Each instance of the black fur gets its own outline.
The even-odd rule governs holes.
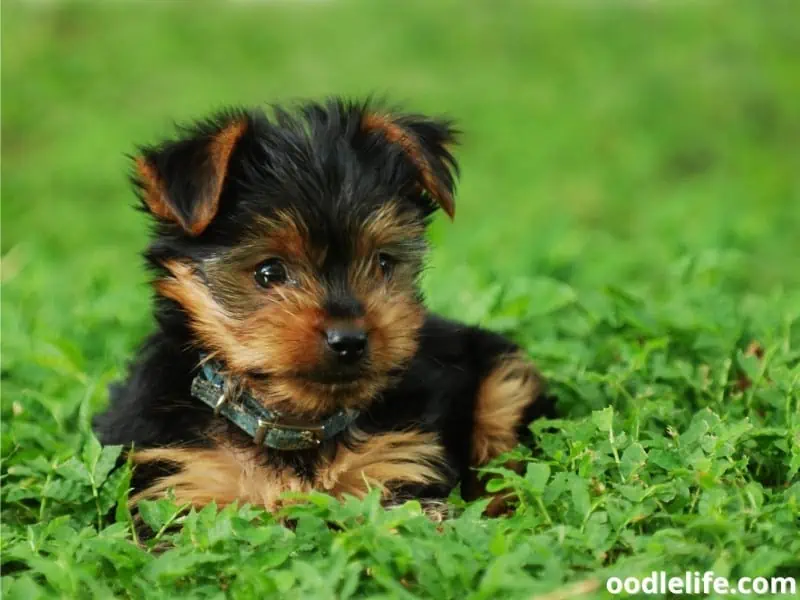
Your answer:
[[[153,241],[145,256],[156,277],[164,275],[163,261],[178,258],[200,261],[236,245],[253,217],[289,207],[301,214],[313,239],[325,240],[333,250],[326,263],[332,312],[357,312],[346,293],[337,297],[334,290],[347,290],[335,271],[347,262],[348,240],[357,225],[389,198],[397,200],[421,222],[426,222],[437,207],[433,197],[420,186],[420,169],[401,148],[377,134],[362,131],[358,125],[371,106],[334,100],[322,104],[308,103],[291,112],[277,107],[271,120],[260,111],[232,110],[182,131],[179,139],[140,150],[164,182],[174,209],[185,222],[192,219],[198,194],[207,184],[207,143],[230,122],[245,119],[247,128],[233,149],[217,213],[208,229],[190,236],[176,221],[157,219]],[[438,434],[446,450],[449,473],[442,485],[406,489],[407,494],[433,498],[443,497],[470,472],[470,444],[476,393],[482,381],[502,357],[518,350],[512,342],[491,332],[428,315],[420,332],[418,351],[409,364],[358,418],[356,426],[370,434],[413,427]],[[209,443],[203,434],[214,417],[209,409],[190,396],[190,384],[202,355],[183,309],[172,300],[155,297],[156,332],[143,344],[125,382],[111,387],[111,407],[94,422],[102,443],[132,445],[138,449],[165,446],[203,447]],[[403,114],[394,120],[414,135],[437,182],[452,193],[457,163],[445,146],[456,137],[450,122]],[[319,450],[264,453],[264,460],[293,469],[302,477],[310,477],[321,457],[334,453],[337,443],[354,444],[345,432],[340,439],[325,443]],[[552,403],[532,398],[527,414],[519,424],[520,433],[534,417],[552,412]],[[164,465],[138,471],[135,486],[140,489],[171,467]],[[229,435],[243,444],[253,443],[231,426]]]

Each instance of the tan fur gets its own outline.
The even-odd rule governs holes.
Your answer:
[[[260,289],[255,289],[252,294],[261,298],[261,306],[236,314],[226,308],[227,303],[217,301],[209,289],[189,265],[176,261],[165,264],[173,276],[159,280],[155,285],[159,293],[180,303],[189,315],[194,329],[207,348],[218,355],[234,373],[260,369],[269,364],[275,375],[289,375],[297,369],[314,363],[314,348],[321,330],[323,317],[319,303],[321,294],[313,294],[303,290],[287,289],[275,290],[275,298]],[[222,295],[235,292],[236,287],[214,286],[215,291]],[[241,277],[252,281],[252,275],[248,272]]]
[[[216,135],[211,144],[209,151],[213,172],[209,182],[209,187],[203,199],[197,205],[190,229],[191,235],[198,235],[204,231],[218,212],[220,195],[227,173],[230,156],[237,142],[245,132],[247,127],[246,121],[239,121],[231,124]]]
[[[270,377],[269,381],[251,380],[245,374],[243,378],[252,392],[261,400],[262,404],[271,406],[279,411],[311,418],[318,418],[329,413],[337,407],[345,407],[353,409],[364,409],[371,403],[379,392],[387,386],[389,380],[388,376],[376,375],[349,383],[326,384],[313,382],[299,377]]]
[[[173,277],[161,279],[154,285],[161,295],[179,302],[189,315],[192,326],[198,336],[212,351],[212,356],[218,354],[234,372],[259,368],[264,360],[264,352],[270,350],[258,347],[252,348],[248,338],[252,333],[247,326],[252,324],[237,320],[215,300],[208,289],[188,264],[177,261],[170,261],[164,265],[171,273]]]
[[[518,444],[517,431],[527,406],[535,400],[540,386],[540,379],[533,365],[528,358],[520,353],[502,357],[480,386],[475,406],[472,439],[472,459],[474,468],[482,466],[503,453],[513,449]],[[462,485],[466,498],[471,499],[487,495],[484,483],[477,472],[473,472]],[[491,495],[490,503],[485,510],[485,514],[492,517],[500,515],[510,510],[506,493]],[[504,466],[509,469],[519,471],[522,465],[515,461],[508,461]]]
[[[149,164],[142,156],[136,159],[135,164],[139,179],[144,189],[144,194],[143,198],[149,209],[159,219],[178,221],[181,226],[186,228],[186,225],[180,217],[170,209],[165,197],[162,184],[154,167]]]
[[[135,452],[133,460],[137,464],[166,461],[180,467],[181,471],[160,479],[131,499],[133,504],[141,500],[158,498],[171,488],[178,503],[200,507],[213,501],[220,507],[234,502],[254,504],[274,511],[281,506],[281,495],[287,492],[308,492],[314,489],[323,490],[339,498],[346,494],[362,497],[372,488],[379,488],[385,497],[391,496],[391,486],[402,483],[432,483],[442,478],[436,466],[444,461],[443,450],[434,435],[417,431],[402,431],[369,436],[356,432],[357,447],[349,449],[340,444],[333,459],[321,465],[312,481],[302,480],[289,469],[278,469],[267,465],[256,447],[237,448],[221,443],[214,449],[159,448]]]
[[[193,272],[190,266],[177,261],[171,261],[165,265],[173,276],[155,282],[159,293],[180,303],[189,316],[192,328],[211,356],[220,359],[232,373],[248,379],[247,371],[259,371],[268,368],[272,377],[267,381],[247,380],[252,392],[266,405],[278,405],[291,398],[293,412],[315,416],[330,411],[334,402],[343,399],[322,386],[300,380],[293,386],[294,373],[303,368],[312,368],[317,362],[323,317],[315,296],[299,290],[281,290],[279,299],[270,300],[268,295],[260,290],[256,292],[265,298],[263,307],[241,315],[233,315],[217,302],[207,287]],[[354,406],[365,399],[356,394],[351,398]],[[358,390],[341,390],[353,393]]]
[[[518,442],[516,432],[525,409],[536,397],[540,384],[538,375],[529,359],[521,354],[516,354],[503,357],[481,384],[476,401],[472,442],[472,461],[477,466],[482,465],[499,455],[514,448]]]
[[[280,495],[285,492],[309,492],[311,487],[288,471],[279,471],[265,466],[254,459],[252,450],[221,446],[211,449],[158,448],[134,452],[134,464],[165,461],[180,467],[181,471],[157,480],[149,487],[131,498],[132,505],[143,499],[157,499],[171,489],[178,504],[188,504],[199,508],[211,502],[223,507],[234,502],[255,504],[273,510],[278,509]]]
[[[356,253],[358,258],[351,267],[349,274],[349,284],[365,308],[365,325],[370,337],[372,350],[371,361],[377,370],[384,372],[397,368],[407,363],[415,353],[418,345],[418,334],[424,320],[423,310],[414,294],[415,282],[424,250],[423,226],[407,214],[402,213],[396,202],[388,202],[366,220],[360,236],[356,239]],[[381,251],[387,252],[398,261],[390,277],[386,279],[380,271],[376,255]]]
[[[226,258],[231,262],[241,262],[273,256],[289,260],[295,265],[309,271],[320,265],[324,257],[325,249],[320,247],[312,240],[306,225],[299,216],[288,210],[281,210],[267,218],[260,215],[254,216],[253,221],[249,226],[246,237]]]
[[[396,208],[392,207],[379,212],[367,223],[363,237],[371,241],[360,249],[361,254],[350,273],[350,285],[366,309],[363,324],[370,338],[369,355],[365,364],[370,372],[356,382],[338,384],[321,384],[302,377],[324,361],[323,332],[330,322],[324,310],[325,292],[316,276],[316,266],[324,257],[324,250],[313,246],[304,225],[292,214],[280,213],[272,218],[258,220],[251,228],[247,240],[228,253],[205,262],[203,266],[209,284],[195,274],[193,266],[173,260],[164,265],[172,275],[154,283],[159,293],[180,303],[186,311],[200,343],[246,383],[265,405],[312,417],[329,412],[335,407],[364,408],[389,382],[388,373],[406,364],[416,352],[418,332],[424,320],[423,311],[414,294],[416,246],[395,248],[395,253],[403,259],[390,279],[385,279],[378,268],[375,248],[401,244],[419,234]],[[260,262],[273,255],[285,259],[292,283],[265,290],[256,285],[252,272]],[[268,373],[271,377],[266,381],[251,377],[252,372]]]
[[[319,472],[317,480],[325,490],[336,496],[346,494],[362,496],[372,487],[379,487],[385,495],[390,493],[390,485],[404,483],[424,484],[435,482],[443,478],[436,466],[444,462],[444,450],[438,443],[434,434],[410,430],[369,436],[360,432],[353,434],[360,444],[353,450],[340,446],[334,460]]]
[[[203,232],[216,215],[219,208],[219,199],[227,173],[230,156],[236,143],[246,131],[247,125],[246,120],[231,124],[218,133],[211,141],[208,149],[209,157],[209,173],[197,174],[206,181],[203,197],[197,200],[194,213],[188,223],[179,213],[172,209],[166,192],[165,185],[154,168],[142,157],[137,158],[135,162],[140,181],[144,189],[143,199],[153,214],[161,219],[170,220],[180,225],[185,231],[195,236]]]
[[[367,330],[370,334],[371,352],[371,363],[383,373],[404,365],[412,358],[418,348],[418,334],[424,320],[423,310],[414,298],[398,293],[393,293],[380,289],[368,294],[365,299]]]
[[[422,240],[424,233],[424,226],[415,216],[402,212],[399,203],[395,201],[389,201],[384,204],[367,219],[362,228],[362,233],[355,239],[357,254],[365,257],[369,257],[382,250],[393,249],[398,246],[407,254],[408,240]],[[408,258],[420,259],[425,249],[424,243],[413,248],[414,252]]]
[[[380,131],[389,142],[400,146],[420,172],[422,180],[422,186],[443,209],[450,218],[454,218],[455,206],[452,194],[437,181],[418,141],[413,134],[394,122],[389,116],[372,113],[365,115],[362,122],[362,128],[366,131]]]
[[[222,360],[231,373],[240,376],[263,404],[312,417],[328,413],[335,407],[363,408],[390,381],[386,373],[397,365],[410,359],[416,348],[416,331],[423,320],[418,305],[393,297],[373,297],[375,311],[368,313],[367,329],[373,334],[372,366],[374,374],[349,384],[324,384],[312,382],[296,375],[298,370],[313,367],[319,359],[319,348],[323,319],[320,308],[314,304],[314,298],[301,291],[283,290],[280,301],[267,301],[266,307],[241,316],[229,314],[212,296],[211,292],[187,264],[172,260],[165,265],[173,276],[156,281],[156,288],[161,295],[179,302],[189,316],[193,329],[211,356]],[[267,381],[250,378],[247,372],[268,369],[271,376]],[[393,334],[391,327],[411,327]]]

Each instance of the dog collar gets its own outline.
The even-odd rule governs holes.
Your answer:
[[[265,408],[247,392],[243,392],[236,398],[229,397],[225,391],[225,382],[217,365],[209,361],[204,364],[201,371],[193,380],[191,386],[191,395],[213,409],[215,415],[223,416],[253,438],[254,443],[259,446],[263,445],[273,449],[288,451],[314,448],[320,445],[322,441],[331,439],[348,427],[358,417],[358,411],[341,409],[322,421],[311,425],[299,422],[291,422],[279,412]]]

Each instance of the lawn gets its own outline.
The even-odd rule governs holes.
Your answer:
[[[605,597],[606,578],[710,570],[723,577],[800,575],[800,81],[800,33],[795,2],[363,2],[102,3],[4,2],[2,16],[2,590],[3,598],[528,598]],[[558,398],[562,419],[532,425],[540,449],[514,452],[527,466],[522,476],[500,471],[497,483],[516,498],[514,514],[494,520],[480,518],[481,502],[466,506],[454,493],[451,519],[437,525],[422,516],[415,502],[387,512],[372,497],[339,503],[320,495],[290,509],[294,530],[250,506],[183,514],[167,501],[145,505],[142,517],[159,533],[150,541],[136,540],[125,505],[130,469],[110,470],[120,448],[100,448],[90,431],[90,418],[107,403],[106,385],[121,375],[138,342],[152,327],[141,252],[148,232],[127,185],[127,152],[170,131],[171,121],[195,117],[227,103],[250,104],[331,94],[384,95],[415,110],[450,114],[465,130],[456,221],[439,218],[430,231],[433,251],[425,285],[432,309],[512,335],[535,358]]]

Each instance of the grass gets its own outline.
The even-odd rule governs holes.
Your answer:
[[[528,598],[541,593],[603,597],[606,577],[711,570],[724,577],[800,574],[800,237],[798,32],[793,2],[547,4],[419,2],[57,4],[3,3],[2,354],[2,590],[4,598],[361,598]],[[497,486],[514,494],[518,507],[507,519],[480,519],[480,503],[467,506],[453,497],[454,518],[438,526],[423,518],[414,503],[385,512],[374,497],[337,503],[322,495],[290,509],[298,524],[292,532],[251,506],[181,515],[167,500],[143,507],[145,519],[160,535],[137,545],[124,507],[129,469],[110,471],[119,448],[101,449],[90,433],[90,417],[107,402],[106,385],[121,374],[139,341],[152,326],[139,252],[146,240],[146,222],[131,209],[124,153],[169,131],[169,119],[195,117],[219,105],[341,93],[382,92],[419,110],[450,113],[466,130],[457,221],[434,224],[432,267],[425,283],[433,309],[513,335],[536,359],[559,399],[563,420],[533,424],[542,452],[516,451],[528,467],[522,476],[500,471]]]

